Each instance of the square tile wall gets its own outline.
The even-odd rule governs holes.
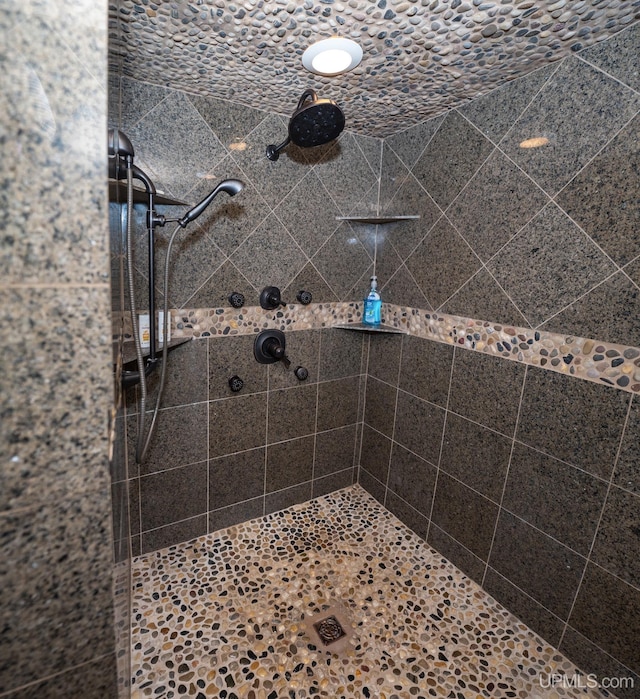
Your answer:
[[[137,414],[136,393],[131,393],[127,422],[129,471],[128,481],[134,554],[154,550],[289,506],[354,483],[358,441],[361,431],[361,385],[366,362],[364,339],[361,334],[327,329],[286,333],[287,354],[293,365],[288,369],[280,362],[269,365],[257,363],[253,351],[255,336],[214,337],[195,340],[175,349],[169,356],[168,372],[175,376],[167,386],[166,406],[160,410],[157,430],[145,461],[136,467],[134,454]],[[236,374],[245,384],[239,393],[231,392],[229,379]],[[292,369],[300,364],[310,372],[306,381],[298,381]]]

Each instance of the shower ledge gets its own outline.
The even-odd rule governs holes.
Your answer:
[[[336,216],[336,220],[362,223],[377,224],[383,224],[401,221],[412,220],[420,220],[420,215],[378,215],[361,214],[363,215]]]
[[[393,334],[409,334],[409,330],[397,328],[393,326],[382,324],[375,326],[368,325],[361,323],[347,323],[345,324],[340,324],[332,325],[331,328],[372,333]]]

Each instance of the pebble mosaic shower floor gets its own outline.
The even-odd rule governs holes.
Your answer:
[[[543,698],[612,696],[594,689],[552,686],[551,674],[574,677],[577,669],[532,632],[356,485],[298,506],[135,559],[133,565],[132,698],[303,699],[309,697],[393,699],[443,697],[458,699],[488,697]],[[313,633],[313,623],[334,614],[348,635],[325,647]]]

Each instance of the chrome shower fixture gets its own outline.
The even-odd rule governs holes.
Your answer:
[[[268,145],[266,149],[266,156],[273,161],[278,160],[280,151],[291,142],[300,147],[307,148],[325,144],[334,139],[341,133],[345,125],[345,116],[341,109],[334,101],[327,99],[318,99],[317,95],[313,89],[307,89],[302,95],[288,125],[288,136],[280,145]],[[309,103],[305,104],[308,99],[312,99]]]

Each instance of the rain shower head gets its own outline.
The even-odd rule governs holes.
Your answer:
[[[244,182],[234,179],[229,179],[220,182],[210,194],[186,213],[182,218],[178,220],[179,225],[183,228],[202,214],[217,195],[221,191],[226,193],[230,196],[234,196],[240,192],[244,187]]]
[[[327,99],[318,99],[314,90],[308,89],[302,94],[297,107],[289,122],[287,139],[280,145],[267,145],[266,154],[269,159],[274,161],[279,158],[279,152],[290,142],[304,148],[322,145],[336,138],[343,131],[345,124],[345,116],[341,109],[334,101]],[[312,102],[304,104],[310,97]]]

